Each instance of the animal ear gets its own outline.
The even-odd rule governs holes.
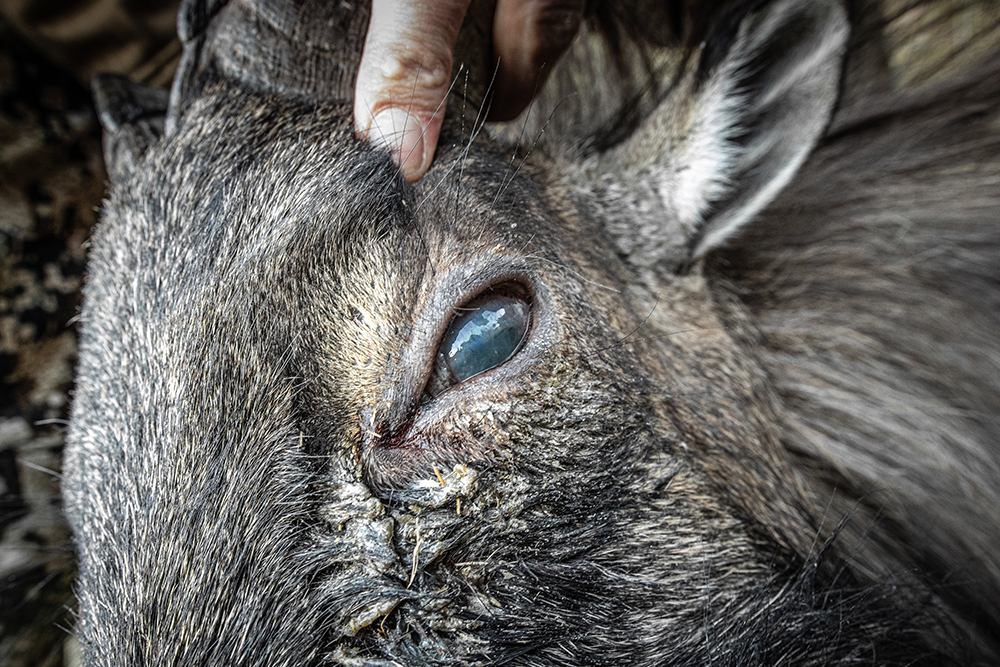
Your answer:
[[[368,25],[368,3],[340,2],[323,0],[183,0],[178,17],[178,31],[183,50],[171,93],[170,111],[167,120],[167,133],[172,134],[189,104],[199,97],[208,82],[221,77],[258,92],[306,102],[345,103],[353,97],[354,83]]]
[[[626,141],[598,157],[597,202],[622,253],[641,266],[665,266],[674,271],[731,239],[767,205],[792,178],[826,130],[838,95],[843,57],[850,30],[845,9],[835,0],[777,0],[742,3],[739,8],[719,18],[709,30],[707,37],[665,98]]]
[[[93,83],[93,94],[100,122],[104,131],[103,147],[107,171],[112,182],[122,181],[135,171],[138,161],[148,148],[162,137],[169,95],[167,91],[138,84],[121,75],[103,74],[97,76]]]

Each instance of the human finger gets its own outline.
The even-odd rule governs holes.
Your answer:
[[[517,116],[529,103],[564,51],[568,48],[578,31],[584,15],[586,0],[498,0],[493,29],[493,48],[498,67],[488,118],[494,121],[509,120]]]
[[[355,127],[359,136],[391,149],[406,179],[411,182],[418,180],[429,168],[440,132],[451,74],[452,54],[470,0],[374,0],[363,56],[359,68],[354,108]]]

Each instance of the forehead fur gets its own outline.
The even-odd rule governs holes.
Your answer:
[[[82,341],[81,379],[76,395],[73,460],[80,474],[68,478],[64,489],[71,506],[88,506],[91,516],[81,527],[81,618],[102,621],[92,626],[83,620],[79,634],[96,652],[97,664],[115,663],[126,655],[145,663],[170,657],[187,665],[219,660],[246,664],[245,655],[259,655],[260,664],[301,664],[309,659],[325,607],[311,602],[308,578],[316,572],[309,539],[295,528],[313,505],[310,469],[294,414],[296,384],[289,367],[289,350],[296,333],[295,308],[279,285],[299,265],[320,261],[349,266],[369,240],[390,232],[400,221],[397,192],[401,182],[386,157],[363,152],[350,137],[344,108],[300,109],[240,91],[221,90],[197,102],[174,138],[150,151],[135,179],[115,186],[93,245]],[[227,574],[219,579],[205,579],[207,561]],[[230,638],[224,646],[198,640],[205,633]],[[198,591],[188,604],[166,604],[166,599]],[[98,612],[90,607],[120,598],[124,603]],[[276,564],[298,562],[292,573]],[[311,248],[322,248],[323,258],[308,255]]]

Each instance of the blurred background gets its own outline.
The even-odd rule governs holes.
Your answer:
[[[78,311],[85,267],[86,245],[106,187],[99,128],[90,100],[89,81],[97,72],[114,71],[154,85],[167,86],[181,49],[173,33],[177,1],[147,0],[0,0],[0,665],[12,667],[53,667],[73,663],[72,649],[63,653],[72,623],[73,552],[60,510],[58,474],[75,364],[76,331],[72,320]]]
[[[84,280],[87,243],[105,191],[100,129],[90,100],[89,81],[97,72],[117,72],[154,86],[168,87],[181,52],[174,33],[177,0],[0,0],[0,667],[50,667],[76,664],[71,634],[73,566],[72,548],[59,503],[60,458],[72,393],[77,334],[74,325]],[[851,98],[889,93],[930,84],[969,69],[981,56],[1000,47],[1000,3],[996,0],[856,0],[860,25],[854,36],[847,91]],[[251,5],[272,0],[248,0]]]

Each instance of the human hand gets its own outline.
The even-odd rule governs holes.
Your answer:
[[[415,182],[429,169],[439,137],[451,75],[453,50],[470,0],[373,0],[371,19],[357,81],[354,110],[357,135],[390,148],[407,181]],[[585,0],[498,0],[493,27],[493,55],[497,65],[488,118],[495,121],[513,119],[524,109],[577,32],[584,13]]]

